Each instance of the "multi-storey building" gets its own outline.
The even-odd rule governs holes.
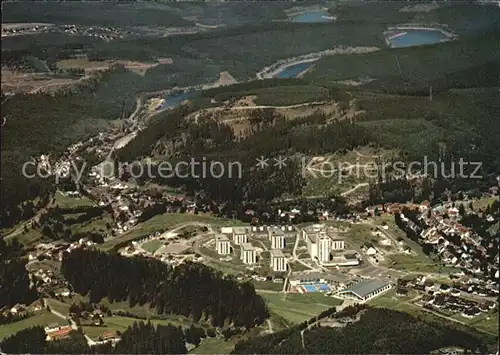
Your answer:
[[[247,228],[243,227],[234,227],[232,231],[232,235],[234,244],[238,245],[242,245],[243,244],[248,243],[248,232]]]
[[[332,248],[332,240],[328,234],[320,232],[317,236],[317,243],[316,241],[317,249],[317,257],[319,262],[322,263],[327,263],[330,259],[330,252]]]
[[[279,249],[272,249],[270,250],[271,262],[271,266],[274,271],[280,271],[278,272],[286,271],[287,269],[287,265],[285,256],[281,250]]]
[[[248,243],[245,243],[241,244],[241,260],[242,260],[244,264],[255,264],[256,262],[256,251],[252,244]]]
[[[269,239],[271,243],[271,249],[283,249],[285,246],[285,232],[280,228],[277,227],[273,228],[269,228],[268,231]]]
[[[307,248],[312,259],[317,258],[320,263],[328,263],[331,259],[331,252],[343,250],[345,249],[345,244],[344,240],[340,239],[334,230],[326,228],[324,225],[313,225],[302,230],[302,239],[306,242]]]
[[[222,235],[216,238],[216,249],[219,255],[226,255],[230,254],[231,250],[230,242],[226,235]]]
[[[331,245],[332,250],[337,251],[346,249],[345,248],[345,244],[344,240],[335,238],[332,238],[332,247]]]

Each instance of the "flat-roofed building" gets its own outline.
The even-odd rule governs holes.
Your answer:
[[[336,238],[334,240],[332,237],[332,250],[337,251],[344,250],[345,248],[345,244],[344,240]]]
[[[281,228],[275,227],[273,228],[269,228],[268,232],[270,243],[271,241],[271,249],[283,249],[285,246],[285,233]]]
[[[241,245],[247,243],[248,243],[248,231],[246,227],[234,227],[232,231],[233,241],[236,245]]]
[[[227,255],[231,253],[231,248],[230,241],[227,236],[223,235],[221,235],[217,237],[216,242],[216,249],[218,254],[221,255]]]
[[[64,326],[59,328],[59,329],[52,331],[46,332],[46,341],[51,341],[64,339],[69,337],[70,332],[73,330],[71,326],[67,325],[69,326]]]
[[[353,299],[361,302],[365,302],[391,289],[392,287],[391,283],[386,282],[376,279],[368,279],[359,282],[343,290],[338,292],[337,295],[342,298]]]
[[[317,240],[319,233],[322,228],[321,225],[315,225],[302,229],[302,237],[305,242],[307,246],[308,252],[313,259],[318,256],[317,255]]]
[[[333,283],[344,282],[345,276],[337,274],[337,275],[327,273],[323,272],[311,271],[305,271],[301,272],[295,272],[290,275],[289,280],[291,286],[297,286],[302,284],[319,283]]]
[[[271,262],[271,266],[274,272],[275,271],[286,271],[287,269],[287,265],[285,256],[282,251],[283,250],[277,249],[271,249],[270,252]]]
[[[244,243],[242,244],[241,245],[241,260],[242,260],[244,264],[255,264],[256,262],[256,249],[249,243]]]
[[[332,256],[332,257],[328,263],[323,263],[324,266],[342,266],[346,267],[351,266],[356,266],[360,264],[360,262],[357,256],[353,253],[345,253],[342,255],[336,255]]]
[[[332,248],[332,241],[330,237],[325,233],[320,232],[317,236],[317,257],[319,262],[322,263],[328,263],[330,260],[330,252]]]

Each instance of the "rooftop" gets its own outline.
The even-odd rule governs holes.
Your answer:
[[[219,235],[217,238],[217,241],[229,241],[229,238],[225,235],[221,234],[223,235]]]
[[[277,249],[271,249],[270,251],[270,255],[273,257],[285,257],[282,251],[283,250]]]
[[[250,243],[244,243],[241,245],[241,249],[246,251],[255,250],[254,246]]]
[[[64,326],[66,327],[62,327],[58,330],[52,332],[48,332],[47,335],[51,337],[60,337],[68,335],[72,330],[71,326]]]
[[[233,229],[233,233],[236,234],[246,234],[247,232],[247,228],[245,227],[234,227]]]
[[[364,280],[352,286],[347,288],[344,290],[340,291],[340,293],[346,293],[351,292],[362,298],[369,295],[370,293],[387,285],[389,283],[376,279],[370,279],[368,280]]]
[[[269,233],[272,235],[284,235],[284,231],[279,227],[272,227],[268,229]]]

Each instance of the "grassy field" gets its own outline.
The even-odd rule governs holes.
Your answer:
[[[402,254],[395,254],[387,256],[387,265],[394,269],[400,270],[404,270],[412,272],[418,272],[441,273],[448,273],[459,272],[460,269],[449,267],[442,266],[440,263],[426,260],[419,256],[408,255]]]
[[[322,296],[324,294],[288,294],[260,293],[268,305],[270,311],[293,323],[299,323],[316,315],[324,310],[334,306],[340,305],[342,301],[334,298]]]
[[[386,293],[369,301],[368,304],[375,307],[387,308],[412,314],[421,310],[418,306],[407,303],[407,302],[416,295],[410,292],[407,296],[402,297],[396,296],[395,290],[391,290]]]
[[[470,323],[471,326],[479,330],[485,331],[494,334],[498,334],[499,330],[499,312],[482,317],[478,317],[481,318]]]
[[[14,334],[23,329],[35,326],[45,326],[53,323],[57,323],[61,325],[65,325],[68,323],[66,321],[58,317],[47,311],[44,311],[36,315],[25,319],[20,321],[3,325],[0,325],[0,340],[8,337]]]
[[[475,210],[484,209],[489,205],[491,205],[494,201],[498,201],[499,199],[498,197],[492,196],[491,197],[487,197],[473,202],[473,207]],[[468,205],[466,205],[466,208],[468,208]]]
[[[343,233],[348,244],[358,247],[367,242],[371,242],[371,239],[373,239],[371,232],[372,227],[366,224],[352,224],[347,232]]]
[[[110,240],[100,245],[99,248],[103,250],[110,250],[120,244],[125,243],[145,237],[151,233],[161,230],[165,230],[179,224],[195,222],[205,223],[220,226],[242,225],[236,220],[223,219],[209,216],[206,216],[189,214],[169,213],[155,216],[149,220],[141,223],[125,234],[119,237]]]
[[[110,317],[103,317],[104,322],[104,326],[83,326],[83,329],[86,334],[93,339],[98,339],[99,336],[106,332],[112,331],[113,332],[119,331],[121,332],[125,331],[128,327],[133,325],[135,321],[136,322],[147,321],[135,318],[120,316],[112,316]],[[154,325],[164,325],[171,324],[175,325],[186,326],[190,325],[190,323],[180,322],[173,318],[174,319],[162,320],[158,320],[154,319],[149,321]]]
[[[231,339],[227,341],[223,339],[213,338],[203,339],[198,347],[189,352],[189,354],[228,354],[232,351],[237,340]]]
[[[165,242],[158,240],[153,240],[142,244],[142,248],[152,254],[158,250],[163,244]]]
[[[69,311],[70,305],[69,303],[65,303],[58,300],[52,299],[46,299],[46,301],[48,305],[51,309],[64,315],[70,316],[69,315]]]
[[[265,281],[265,282],[260,281],[256,281],[252,280],[252,284],[254,285],[257,290],[264,290],[277,291],[281,291],[283,288],[283,283],[279,283],[269,282]]]
[[[105,213],[100,216],[89,220],[85,222],[73,225],[71,229],[73,233],[96,232],[100,232],[106,235],[108,230],[107,225],[113,222],[112,216],[108,213]]]
[[[59,191],[57,191],[55,195],[55,202],[54,204],[59,206],[61,209],[78,207],[89,206],[95,206],[95,203],[87,197],[84,196],[80,198],[76,198],[65,196]]]

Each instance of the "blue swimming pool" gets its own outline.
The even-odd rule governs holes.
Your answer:
[[[316,11],[311,11],[291,16],[291,18],[290,18],[292,22],[301,23],[315,23],[330,22],[331,20],[330,16],[328,12],[323,10],[318,10]]]
[[[302,285],[303,288],[308,292],[317,292],[317,290],[316,286],[312,285]]]
[[[430,44],[438,43],[448,38],[445,34],[438,30],[401,30],[402,35],[389,39],[390,46],[394,48],[414,46]]]
[[[321,292],[326,292],[330,291],[330,289],[328,285],[326,284],[317,284],[318,287]]]

